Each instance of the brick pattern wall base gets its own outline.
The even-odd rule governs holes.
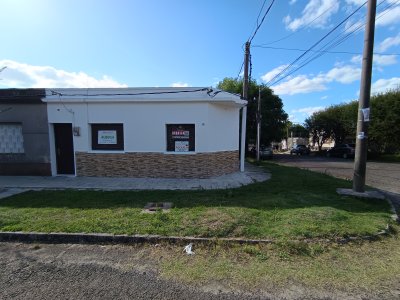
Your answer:
[[[209,178],[239,171],[239,151],[222,151],[221,152],[188,154],[174,154],[152,153],[94,153],[76,152],[76,156],[77,176],[106,177],[125,177],[148,178]]]

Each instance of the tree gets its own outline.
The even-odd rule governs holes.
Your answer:
[[[371,98],[371,121],[369,127],[368,147],[370,151],[380,153],[400,153],[400,88],[382,94],[379,94]]]
[[[320,111],[314,113],[309,117],[305,121],[305,126],[311,135],[313,143],[317,145],[320,152],[323,144],[331,137],[331,126],[330,124],[332,121],[326,111]]]
[[[372,97],[370,102],[371,112],[368,136],[368,148],[370,152],[379,153],[400,153],[400,88],[399,89],[376,95]],[[318,143],[319,149],[328,138],[334,139],[335,143],[340,143],[352,141],[353,143],[356,136],[356,132],[358,108],[358,102],[354,101],[349,103],[336,105],[329,107],[324,110],[315,113],[305,121],[306,127],[312,135],[314,143]]]
[[[246,145],[250,143],[255,143],[257,135],[257,122],[256,118],[257,106],[257,101],[260,87],[261,91],[261,113],[262,117],[261,122],[261,132],[260,143],[264,145],[269,145],[272,141],[280,142],[286,133],[285,128],[289,116],[284,112],[282,100],[278,96],[274,94],[272,90],[263,84],[258,84],[254,81],[250,81],[249,83],[247,120]],[[242,94],[243,81],[230,78],[226,78],[217,84],[218,89],[237,94]]]
[[[291,133],[292,133],[294,137],[301,137],[305,138],[309,137],[309,131],[303,125],[297,124],[293,124],[292,122],[288,121],[287,126],[287,139]]]

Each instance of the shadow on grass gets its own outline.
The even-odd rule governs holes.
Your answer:
[[[336,188],[351,188],[350,182],[305,170],[291,167],[286,167],[264,162],[261,164],[271,172],[272,176],[271,180],[234,189],[223,190],[179,191],[114,191],[110,192],[69,190],[61,191],[31,191],[8,198],[0,200],[0,208],[39,208],[43,207],[52,208],[86,209],[142,208],[149,202],[173,202],[175,208],[214,207],[239,207],[264,210],[282,209],[280,210],[313,207],[329,207],[355,213],[377,212],[388,213],[389,207],[386,201],[371,199],[363,199],[339,196],[336,192]]]

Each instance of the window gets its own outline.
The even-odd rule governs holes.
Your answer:
[[[167,151],[176,152],[191,152],[195,151],[195,124],[167,124]]]
[[[91,124],[92,134],[92,150],[124,150],[123,129],[123,124]]]
[[[22,124],[16,123],[0,123],[0,153],[17,154],[24,153],[24,143],[22,131]]]

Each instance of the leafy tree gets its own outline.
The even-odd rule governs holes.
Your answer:
[[[370,102],[371,112],[368,136],[368,145],[369,151],[377,153],[393,153],[400,152],[400,88],[383,94],[379,94],[372,97]],[[358,107],[358,102],[354,101],[349,103],[332,106],[322,111],[317,112],[305,120],[306,127],[312,135],[314,142],[318,143],[319,149],[328,138],[332,138],[337,143],[342,143],[348,141],[354,141],[356,134]]]
[[[256,83],[255,81],[251,81],[249,84],[247,112],[247,120],[246,143],[255,143],[257,135],[257,121],[256,117],[257,109],[257,101],[260,87],[261,93],[261,113],[262,117],[261,122],[261,129],[260,144],[268,145],[274,141],[281,141],[286,134],[286,126],[288,115],[284,112],[282,100],[278,96],[274,94],[272,90],[265,85]],[[217,84],[218,88],[231,93],[242,94],[243,82],[242,80],[238,80],[231,78],[226,78]]]
[[[305,138],[309,136],[309,131],[303,125],[297,124],[293,124],[292,122],[288,121],[287,126],[287,139],[292,132],[293,134],[293,136],[296,137],[303,137]]]
[[[332,120],[329,115],[326,111],[320,111],[313,113],[310,117],[305,120],[305,127],[309,132],[312,138],[313,144],[317,144],[320,152],[322,147],[322,146],[328,139],[332,137],[331,124]]]
[[[371,121],[369,125],[368,144],[370,151],[381,153],[400,153],[400,89],[393,90],[386,93],[377,95],[371,98]]]

